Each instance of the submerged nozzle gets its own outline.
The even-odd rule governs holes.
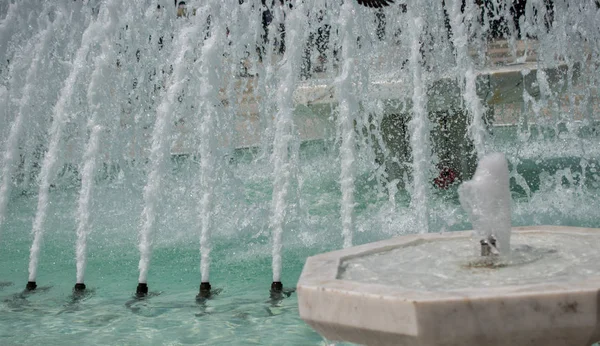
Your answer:
[[[76,283],[73,289],[73,292],[76,293],[81,293],[86,290],[86,285],[83,283]]]
[[[147,283],[138,283],[138,285],[136,289],[136,297],[140,298],[143,297],[147,296],[148,292],[148,288]]]
[[[276,282],[272,282],[271,287],[271,291],[281,291],[283,290],[283,286],[281,282],[277,281]]]
[[[26,291],[32,291],[36,289],[37,287],[37,285],[35,281],[28,281],[26,285]]]
[[[275,300],[282,299],[283,297],[283,286],[281,282],[279,281],[275,281],[271,283],[270,294],[270,298]]]
[[[210,298],[211,294],[211,286],[209,282],[201,282],[198,295],[195,297],[198,299],[206,299]]]

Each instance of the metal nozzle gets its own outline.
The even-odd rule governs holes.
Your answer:
[[[491,235],[486,239],[482,239],[480,240],[481,248],[481,256],[488,256],[499,255],[500,253],[497,247],[497,243],[496,238],[492,235]]]

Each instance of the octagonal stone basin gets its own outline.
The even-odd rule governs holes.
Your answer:
[[[498,345],[589,346],[600,339],[600,250],[600,229],[552,226],[513,227],[512,252],[509,258],[481,265],[480,257],[475,255],[476,246],[471,231],[404,236],[323,254],[308,258],[297,286],[300,317],[327,339],[370,345]]]

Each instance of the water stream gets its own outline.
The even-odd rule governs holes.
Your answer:
[[[508,162],[513,225],[556,224],[598,227],[600,168],[598,85],[600,78],[600,10],[594,1],[529,1],[521,8],[506,0],[491,0],[481,7],[473,0],[425,3],[415,0],[400,2],[381,10],[361,6],[355,1],[189,1],[179,10],[171,0],[137,0],[124,3],[111,0],[11,0],[0,3],[0,236],[0,339],[7,343],[60,342],[52,321],[35,330],[33,317],[51,311],[62,328],[73,331],[66,343],[84,340],[96,324],[98,335],[114,343],[188,341],[182,334],[230,344],[266,343],[269,334],[281,343],[318,344],[322,340],[297,319],[293,294],[289,300],[265,303],[271,278],[293,288],[307,255],[410,233],[449,231],[472,228],[458,201],[457,186],[472,177],[478,158],[490,152],[503,152]],[[179,299],[196,297],[198,281],[209,281],[224,292],[204,305],[183,306]],[[86,308],[63,311],[64,295],[85,278],[90,293],[81,304]],[[128,304],[136,277],[162,295]],[[51,288],[23,298],[19,295],[27,279]],[[31,331],[28,341],[13,330]],[[165,332],[165,325],[175,325],[177,333]]]

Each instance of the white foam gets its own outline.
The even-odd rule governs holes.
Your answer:
[[[473,226],[477,238],[487,238],[492,235],[497,239],[499,250],[505,254],[510,251],[511,205],[511,199],[509,187],[509,178],[508,163],[503,153],[493,153],[483,157],[479,162],[476,171],[472,180],[464,182],[459,189],[459,197],[461,205],[466,211]]]

